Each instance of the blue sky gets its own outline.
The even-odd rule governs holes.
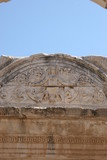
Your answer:
[[[20,57],[27,56],[38,53],[65,53],[70,54],[74,56],[78,56],[97,55],[107,56],[107,10],[106,10],[99,6],[89,0],[12,0],[7,3],[1,3],[0,6],[0,55],[15,56]]]

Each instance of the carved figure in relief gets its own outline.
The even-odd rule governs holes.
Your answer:
[[[30,84],[34,84],[39,83],[44,80],[45,76],[43,69],[42,69],[38,67],[37,68],[33,68],[30,70],[29,71],[29,75],[28,73],[29,77],[29,80],[28,80]]]
[[[57,74],[58,76],[58,68],[54,66],[50,67],[48,67],[46,73],[47,71],[48,76],[55,77]]]
[[[18,74],[15,78],[15,82],[17,82],[19,84],[31,85],[34,86],[42,84],[43,85],[53,86],[57,85],[58,86],[65,85],[76,86],[77,84],[82,85],[92,85],[93,83],[92,79],[89,77],[87,75],[78,73],[76,69],[72,66],[71,68],[61,67],[52,66],[50,67],[44,66],[46,67],[38,67],[38,66],[34,68],[33,67],[23,72]]]
[[[45,78],[45,73],[43,69],[39,67],[34,68],[28,69],[28,70],[21,73],[20,73],[16,76],[15,77],[11,82],[15,82],[19,84],[29,85],[30,84],[38,84],[42,82]]]
[[[78,75],[78,74],[74,68],[68,68],[62,67],[64,68],[59,68],[58,73],[59,73],[58,76],[59,79],[63,84],[68,85],[75,85],[77,83]]]
[[[45,90],[45,88],[41,87],[36,87],[32,88],[28,89],[27,88],[26,93],[30,100],[32,100],[37,103],[40,103],[42,100]]]
[[[54,88],[49,87],[45,90],[47,91],[45,92],[42,100],[44,101],[42,102],[48,102],[46,103],[53,104],[58,103],[62,101],[61,92],[60,94],[60,89],[56,87]]]
[[[40,67],[36,65],[37,66],[35,66],[31,64],[26,68],[22,67],[22,73],[20,69],[16,74],[16,72],[11,74],[12,75],[6,79],[11,80],[12,76],[17,75],[8,83],[4,83],[0,89],[0,100],[6,102],[13,103],[11,102],[17,103],[18,101],[21,105],[21,103],[36,104],[41,104],[46,106],[53,104],[54,106],[58,104],[64,104],[65,106],[69,104],[86,104],[84,105],[91,104],[100,104],[106,101],[106,97],[102,89],[97,87],[97,80],[94,80],[94,79],[90,73],[88,74],[84,72],[86,71],[79,70],[79,67],[75,68],[72,64],[72,66],[66,66],[62,64],[58,66],[54,65],[41,65]],[[98,83],[99,85],[100,81],[100,79]]]
[[[89,105],[91,102],[91,104],[95,103],[93,104],[98,104],[104,102],[106,98],[102,90],[99,89],[95,87],[81,87],[79,90],[79,96],[77,97],[77,101],[79,101],[81,103],[87,103],[87,101]]]
[[[29,98],[37,103],[41,103],[39,102],[46,104],[44,103],[49,104],[53,104],[58,103],[62,101],[61,92],[60,94],[60,89],[56,87],[57,88],[47,87],[35,87],[37,88],[33,88],[26,91],[28,92],[26,92]]]
[[[15,90],[14,90],[12,95],[11,98],[11,99],[19,102],[24,101],[24,98],[25,94],[23,90],[24,89],[17,87],[19,88],[15,88]]]
[[[65,103],[69,103],[67,104],[74,102],[74,103],[78,103],[78,102],[82,104],[88,104],[86,103],[91,104],[96,104],[103,103],[106,99],[106,97],[103,91],[100,89],[96,87],[74,87],[76,88],[65,87]]]
[[[86,84],[90,85],[88,84],[93,84],[93,82],[91,78],[86,75],[82,74],[82,76],[81,74],[78,80],[78,83],[81,85],[88,85]]]
[[[20,84],[26,84],[28,80],[27,77],[28,76],[24,73],[22,73],[18,74],[15,78],[15,81]]]
[[[68,104],[75,100],[77,98],[78,94],[78,88],[74,87],[76,88],[65,87],[65,103],[69,103]]]
[[[104,93],[101,89],[95,88],[95,93],[93,95],[93,101],[94,103],[99,102],[97,103],[104,102],[106,99],[106,97]]]

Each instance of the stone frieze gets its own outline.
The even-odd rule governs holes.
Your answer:
[[[80,106],[78,107],[84,108],[84,107],[88,108],[92,106],[95,108],[99,108],[103,105],[104,109],[106,107],[107,101],[104,84],[106,83],[106,74],[102,72],[95,67],[91,66],[83,60],[75,59],[65,59],[60,56],[40,56],[37,60],[37,57],[27,59],[25,62],[20,65],[16,64],[22,61],[20,60],[16,61],[12,63],[7,67],[1,70],[1,75],[0,82],[1,86],[0,91],[0,105],[7,107],[15,107],[13,106],[19,107],[23,106],[27,107],[31,106],[37,108],[57,107],[70,108]],[[11,68],[14,63],[14,67],[12,70]],[[7,74],[4,73],[7,72]]]

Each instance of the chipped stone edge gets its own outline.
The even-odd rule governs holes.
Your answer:
[[[32,108],[28,108],[20,107],[22,108],[8,107],[6,108],[0,107],[0,117],[11,117],[13,116],[21,118],[32,117],[32,116],[35,117],[38,115],[40,115],[46,117],[51,117],[52,115],[53,114],[57,116],[62,115],[60,116],[79,117],[90,117],[94,118],[99,117],[107,117],[107,109],[105,108],[100,108],[95,110],[91,109],[87,109],[75,108],[77,109],[71,108],[66,109],[64,108],[48,108],[42,109]],[[107,85],[106,83],[107,81],[107,74],[99,69],[97,66],[90,62],[84,59],[84,57],[72,57],[71,55],[63,54],[46,54],[40,53],[42,54],[37,54],[22,58],[12,57],[1,56],[0,59],[5,58],[5,62],[2,67],[0,66],[2,68],[0,71],[0,77],[4,76],[6,74],[16,67],[17,67],[24,64],[25,63],[31,62],[35,60],[39,60],[41,58],[53,57],[57,58],[61,58],[75,63],[85,67],[86,69],[90,69],[93,72],[97,74],[104,80],[105,80],[105,85]],[[30,111],[30,115],[26,113]],[[78,109],[78,113],[77,111]]]
[[[0,71],[0,77],[1,77],[8,73],[9,72],[13,69],[17,67],[26,63],[31,62],[35,60],[39,60],[41,58],[50,58],[48,57],[52,58],[51,57],[64,59],[75,63],[81,66],[85,66],[84,67],[92,72],[93,72],[99,76],[103,81],[107,82],[107,74],[95,65],[92,63],[86,60],[82,57],[74,57],[70,55],[64,54],[47,54],[41,53],[39,54],[35,54],[28,57],[22,58],[6,57],[5,55],[5,58],[7,58],[7,62],[6,60],[5,64],[1,64],[4,65]],[[7,66],[6,64],[9,60],[10,62]],[[0,60],[2,58],[1,56]],[[0,66],[1,68],[1,65]]]
[[[106,107],[105,109],[95,109],[97,110],[89,109],[73,108],[47,108],[43,109],[27,108],[20,108],[8,107],[6,108],[0,108],[0,118],[13,117],[25,119],[28,118],[37,118],[41,116],[43,118],[53,118],[55,117],[59,119],[62,117],[73,118],[79,118],[77,117],[82,118],[105,118],[103,119],[107,118],[107,111]]]

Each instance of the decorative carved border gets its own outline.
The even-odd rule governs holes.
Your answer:
[[[45,144],[50,143],[50,144],[54,143],[55,144],[80,144],[95,145],[107,145],[107,138],[105,137],[75,137],[69,136],[65,137],[55,136],[50,135],[48,136],[32,136],[28,135],[28,136],[21,135],[13,136],[15,135],[3,136],[1,134],[0,139],[0,143],[26,143],[41,144]]]

